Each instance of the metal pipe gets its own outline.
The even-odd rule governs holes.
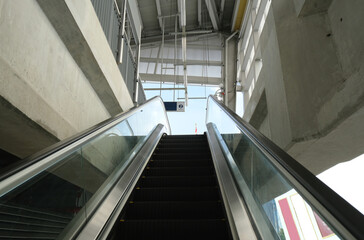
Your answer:
[[[225,0],[221,0],[220,7],[220,14],[219,19],[221,24],[223,21],[223,16],[225,4]]]
[[[118,50],[117,63],[120,64],[122,63],[123,59],[123,55],[124,39],[125,31],[126,13],[126,8],[127,0],[124,0],[122,12],[122,23],[120,27],[119,28],[119,33]]]
[[[154,91],[169,90],[185,90],[185,88],[144,88],[145,91]]]
[[[190,100],[192,99],[193,100],[204,99],[208,99],[205,97],[189,97],[189,101]],[[179,100],[183,100],[186,98],[176,98]]]
[[[230,39],[236,35],[239,31],[235,31],[233,34],[228,37],[225,41],[225,62],[224,67],[225,71],[225,105],[228,106],[228,86],[228,68],[227,70],[228,64],[228,43]]]
[[[180,16],[180,14],[178,13],[174,14],[168,15],[158,16],[156,17],[158,18],[167,18]]]
[[[188,106],[188,92],[187,87],[188,83],[187,74],[187,68],[186,64],[187,56],[187,49],[186,28],[186,9],[185,0],[180,0],[181,18],[180,16],[181,21],[182,33],[182,58],[183,64],[184,78],[183,76],[184,81],[185,93],[185,98],[186,106]]]
[[[203,34],[210,33],[214,32],[211,30],[201,30],[199,31],[190,31],[185,33],[186,35],[191,34]],[[173,32],[169,33],[169,35],[180,35],[184,33],[181,32]]]
[[[137,106],[138,105],[138,101],[139,85],[139,70],[141,50],[141,43],[139,43],[137,48],[137,52],[136,67],[135,81],[134,86],[134,102]]]

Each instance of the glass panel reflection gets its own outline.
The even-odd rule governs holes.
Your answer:
[[[243,185],[237,182],[253,217],[257,221],[258,229],[266,226],[274,239],[340,239],[328,225],[326,220],[319,216],[294,188],[292,184],[279,172],[264,153],[242,132],[231,118],[210,98],[208,104],[207,123],[213,123],[221,135],[233,159],[233,163],[229,162],[230,167],[236,179],[244,179]]]
[[[110,129],[85,143],[76,150],[61,159],[54,165],[34,176],[0,198],[0,228],[6,231],[2,234],[8,238],[56,239],[70,222],[89,217],[90,212],[86,209],[92,202],[99,201],[110,189],[110,182],[114,181],[114,175],[123,171],[144,142],[147,135],[160,123],[168,127],[168,121],[165,117],[164,108],[159,100],[154,100],[143,106],[139,110]]]

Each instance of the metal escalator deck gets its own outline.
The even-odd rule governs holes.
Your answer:
[[[221,197],[207,140],[205,135],[193,135],[191,136],[164,136],[161,140],[138,181],[114,228],[115,229],[109,238],[116,239],[232,239],[229,226]]]

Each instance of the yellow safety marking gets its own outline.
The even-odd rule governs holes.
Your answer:
[[[120,222],[125,222],[125,220],[124,219],[120,219]]]
[[[139,187],[135,188],[139,190],[141,188]]]
[[[128,203],[132,204],[135,202],[131,201]]]
[[[145,168],[148,169],[150,169],[150,167]]]
[[[145,176],[142,176],[142,178],[145,178]]]
[[[235,31],[240,29],[240,25],[241,26],[245,11],[247,4],[247,0],[240,0],[238,10],[235,21],[234,25],[234,29]]]

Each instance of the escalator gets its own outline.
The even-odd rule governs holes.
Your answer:
[[[364,216],[276,145],[231,111],[211,95],[208,100],[206,119],[207,132],[203,135],[183,136],[172,135],[162,100],[158,97],[152,98],[144,104],[112,118],[6,168],[0,170],[0,239],[76,239],[81,240],[104,239],[263,239],[283,240],[288,239],[364,239]]]
[[[115,226],[114,230],[109,239],[231,239],[229,227],[223,205],[207,140],[205,135],[194,135],[190,136],[163,136],[136,185]]]

